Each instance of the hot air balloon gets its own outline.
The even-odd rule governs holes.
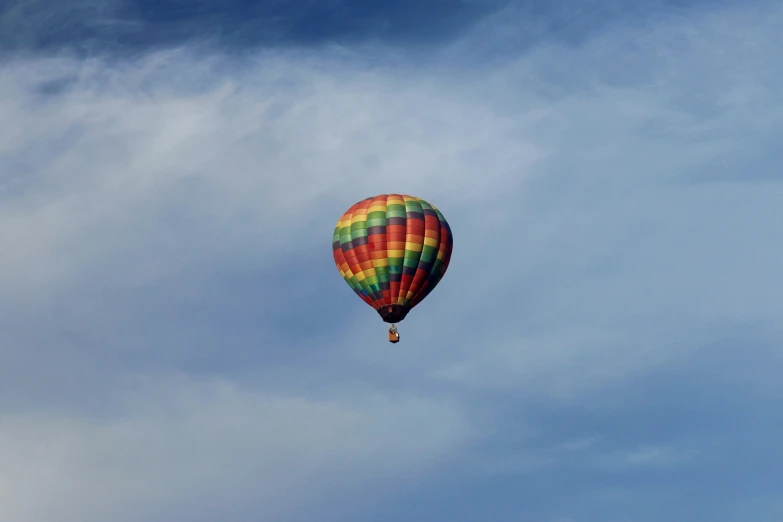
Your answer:
[[[447,269],[452,254],[453,240],[450,226],[437,208],[420,198],[398,194],[384,194],[362,200],[349,208],[339,220],[334,231],[332,248],[334,260],[341,275],[358,296],[377,311],[383,321],[392,325],[389,330],[389,341],[395,343],[400,340],[396,325],[437,286]]]

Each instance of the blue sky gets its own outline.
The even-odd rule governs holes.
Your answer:
[[[778,522],[783,519],[781,419],[783,207],[780,27],[783,8],[774,2],[496,2],[237,1],[38,1],[4,3],[0,22],[0,520],[11,522],[257,522],[474,522],[656,522],[665,521]],[[384,324],[343,282],[330,257],[335,220],[354,202],[385,191],[419,195],[441,208],[455,232],[454,257],[442,284],[400,324],[402,343],[387,344]]]

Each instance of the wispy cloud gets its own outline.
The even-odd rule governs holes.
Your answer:
[[[381,486],[388,480],[413,480],[432,472],[439,460],[453,452],[470,430],[459,410],[449,403],[401,395],[382,395],[369,389],[366,394],[297,396],[257,393],[226,382],[186,379],[141,380],[108,415],[93,417],[33,414],[4,416],[1,422],[0,460],[4,470],[0,483],[0,515],[5,520],[65,520],[75,518],[98,520],[178,519],[203,520],[220,515],[238,520],[277,519],[310,519],[315,508],[328,519],[338,519],[344,508],[330,500],[336,495],[349,495],[356,487]]]

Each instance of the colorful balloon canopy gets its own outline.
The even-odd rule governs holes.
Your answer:
[[[436,286],[446,272],[452,252],[453,242],[451,230],[443,215],[437,208],[420,198],[397,194],[383,194],[363,200],[350,207],[340,219],[334,231],[332,248],[335,263],[344,279],[359,296],[377,311],[386,323],[401,322],[410,310],[422,301]]]

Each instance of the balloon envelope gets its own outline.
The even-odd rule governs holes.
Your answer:
[[[349,208],[338,222],[333,235],[333,257],[340,273],[356,294],[377,311],[385,322],[395,323],[403,320],[409,311],[424,299],[437,286],[447,269],[452,254],[453,241],[450,226],[437,208],[420,198],[398,194],[384,194],[362,200]]]

